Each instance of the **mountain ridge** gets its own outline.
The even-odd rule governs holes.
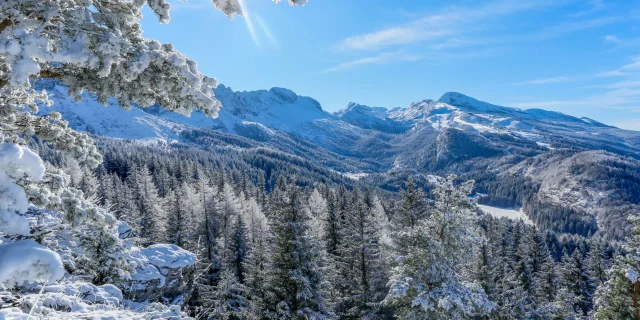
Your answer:
[[[221,84],[214,92],[223,105],[216,120],[196,111],[189,117],[166,111],[160,107],[121,109],[114,100],[109,100],[106,109],[92,95],[84,93],[79,104],[67,95],[66,88],[53,80],[39,84],[50,92],[54,103],[51,108],[43,107],[39,112],[59,111],[73,128],[112,138],[197,144],[206,149],[216,143],[240,149],[266,149],[303,158],[350,178],[391,191],[397,190],[408,173],[428,186],[425,176],[454,173],[477,181],[477,192],[488,195],[480,200],[486,204],[523,207],[537,225],[548,225],[555,216],[540,208],[559,206],[576,213],[570,217],[575,220],[573,231],[589,233],[619,220],[620,214],[607,214],[614,208],[620,212],[640,207],[640,196],[636,197],[634,189],[640,190],[640,178],[633,172],[640,171],[640,132],[619,129],[587,118],[580,118],[541,109],[519,109],[493,105],[456,92],[445,93],[437,100],[423,100],[412,103],[409,107],[389,109],[352,103],[333,113],[325,111],[315,99],[298,95],[286,88],[252,91],[235,91]],[[546,178],[540,180],[533,172],[544,172]]]

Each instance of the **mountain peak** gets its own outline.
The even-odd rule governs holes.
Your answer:
[[[447,92],[442,95],[438,101],[444,103],[454,106],[466,109],[471,109],[471,110],[487,112],[510,113],[522,111],[522,110],[516,108],[512,108],[500,106],[481,101],[471,97],[458,92]]]
[[[278,87],[272,87],[269,91],[269,92],[278,97],[283,101],[289,103],[293,103],[298,99],[298,95],[296,93],[289,89]]]
[[[365,105],[359,104],[354,102],[350,102],[346,107],[339,110],[333,114],[341,118],[355,117],[371,117],[383,119],[387,117],[387,109],[382,107],[372,107]]]

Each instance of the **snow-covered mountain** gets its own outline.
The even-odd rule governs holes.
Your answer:
[[[405,108],[388,109],[352,103],[334,113],[325,112],[316,100],[296,94],[290,90],[281,88],[253,91],[236,91],[222,85],[214,90],[223,107],[216,120],[196,111],[189,117],[166,111],[158,106],[143,109],[137,108],[127,111],[117,107],[116,101],[111,101],[104,107],[87,93],[79,104],[67,95],[66,88],[53,81],[42,81],[37,85],[48,90],[55,102],[51,108],[41,107],[41,113],[59,111],[72,127],[103,136],[127,139],[177,141],[192,143],[222,143],[240,148],[267,148],[311,161],[349,177],[356,177],[394,191],[408,171],[419,175],[457,173],[478,180],[478,191],[489,194],[496,203],[516,205],[525,201],[563,206],[583,212],[592,217],[602,215],[613,203],[637,206],[640,198],[621,189],[630,184],[640,189],[640,179],[619,174],[614,180],[595,172],[625,172],[626,168],[640,168],[640,132],[619,129],[587,118],[579,118],[556,112],[537,109],[520,109],[494,105],[454,92],[445,93],[437,100],[418,101]],[[497,195],[506,188],[521,188],[525,182],[534,185],[525,196],[518,190],[512,190],[506,195]],[[195,139],[184,133],[195,132],[209,135],[209,140]],[[496,189],[494,184],[501,182],[515,185]],[[595,183],[583,183],[591,178]]]
[[[567,147],[563,138],[571,137],[585,140],[588,145],[602,141],[606,144],[614,142],[609,148],[619,149],[636,154],[640,140],[640,133],[618,129],[587,118],[578,118],[555,112],[538,109],[523,110],[493,105],[455,92],[445,93],[439,100],[425,100],[413,103],[407,108],[388,109],[351,103],[334,114],[324,111],[316,100],[295,94],[291,90],[280,88],[247,92],[235,91],[222,85],[215,89],[216,96],[224,106],[217,119],[210,118],[199,112],[195,112],[189,117],[166,111],[159,107],[126,111],[116,107],[116,102],[111,100],[105,109],[89,94],[84,94],[82,102],[78,104],[66,94],[66,88],[53,82],[44,82],[40,84],[52,94],[54,102],[53,109],[62,113],[74,128],[110,137],[134,139],[154,139],[171,140],[178,139],[178,132],[194,128],[209,129],[240,135],[253,134],[257,131],[269,136],[280,131],[302,138],[337,152],[350,154],[344,150],[362,149],[360,144],[388,142],[400,146],[425,131],[443,132],[449,129],[456,129],[473,135],[492,134],[505,135],[517,140],[531,141],[547,149]],[[51,112],[50,108],[42,108],[42,113]]]

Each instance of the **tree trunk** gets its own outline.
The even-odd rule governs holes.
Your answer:
[[[635,318],[636,320],[640,320],[640,311],[638,307],[638,297],[640,289],[640,282],[635,282],[634,285],[633,303]]]

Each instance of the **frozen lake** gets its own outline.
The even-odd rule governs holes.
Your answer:
[[[533,222],[522,212],[520,208],[501,208],[478,204],[478,207],[483,211],[495,217],[505,217],[514,220],[518,220],[522,219],[527,224],[533,225]]]

